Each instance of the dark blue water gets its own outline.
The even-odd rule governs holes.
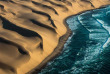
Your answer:
[[[49,62],[47,66],[43,69],[42,70],[39,74],[110,74],[110,6],[106,6],[106,7],[100,9],[90,10],[92,11],[87,11],[83,13],[78,15],[72,16],[66,20],[67,23],[70,29],[72,30],[72,34],[69,38],[64,46],[63,50],[59,57],[55,58],[53,61]]]

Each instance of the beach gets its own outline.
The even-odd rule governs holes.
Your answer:
[[[107,0],[92,0],[88,2],[89,1],[82,1],[78,0],[74,1],[70,1],[68,0],[64,2],[62,1],[54,1],[56,0],[50,1],[41,1],[36,0],[22,1],[13,0],[9,1],[0,1],[0,25],[1,23],[0,30],[1,30],[0,35],[1,41],[2,41],[0,45],[1,45],[1,49],[3,49],[2,45],[8,48],[4,48],[5,51],[1,50],[0,52],[3,53],[0,55],[0,59],[3,59],[0,62],[3,62],[3,64],[6,64],[6,67],[0,70],[0,72],[7,73],[7,72],[13,74],[17,73],[18,74],[23,74],[27,73],[28,74],[37,73],[43,68],[44,68],[49,61],[54,59],[56,57],[61,53],[64,46],[68,38],[71,34],[71,31],[65,21],[69,16],[75,15],[84,11],[99,8],[102,6],[110,4],[110,2]],[[13,58],[11,54],[14,53],[16,54],[13,54],[14,57]],[[3,39],[6,42],[4,43],[3,44]],[[7,51],[13,52],[11,53],[8,53]],[[6,59],[3,58],[8,58]],[[10,69],[11,67],[11,71]]]
[[[68,26],[66,22],[67,19],[74,15],[74,16],[82,13],[87,11],[97,9],[102,8],[110,4],[99,4],[97,8],[97,5],[96,8],[87,9],[80,11],[75,14],[73,14],[65,18],[64,23],[64,24],[67,29],[67,31],[65,35],[60,38],[59,43],[58,45],[52,53],[53,54],[51,54],[38,66],[31,71],[26,74],[30,74],[33,73],[34,74],[35,73],[39,73],[44,67],[45,69],[45,65],[46,66],[48,62],[52,60],[58,56],[59,56],[63,49],[64,45],[68,39],[69,35],[70,37],[72,33]]]

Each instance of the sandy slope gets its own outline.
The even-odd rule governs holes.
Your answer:
[[[82,11],[98,8],[103,5],[105,5],[110,4],[110,1],[108,0],[0,0],[0,73],[3,74],[11,74],[15,73],[20,74],[24,74],[30,71],[36,67],[43,61],[45,61],[44,59],[52,53],[56,53],[58,52],[53,52],[56,47],[61,45],[61,43],[61,41],[59,45],[59,40],[61,36],[65,35],[67,33],[67,29],[64,24],[64,19],[69,16],[72,15],[76,14]],[[63,42],[62,42],[63,45],[65,43]],[[51,58],[52,57],[48,58],[51,59]]]

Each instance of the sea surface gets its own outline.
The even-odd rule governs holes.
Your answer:
[[[39,74],[110,74],[110,6],[107,6],[102,8],[88,11],[86,11],[83,13],[69,17],[66,21],[67,24],[72,31],[72,34],[68,39],[64,46],[62,53],[56,58],[52,61],[50,61],[44,69],[43,68]]]

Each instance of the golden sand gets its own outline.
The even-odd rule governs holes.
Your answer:
[[[51,59],[55,56],[60,53],[60,51],[62,48],[70,33],[69,29],[65,26],[64,20],[69,16],[74,15],[80,12],[84,11],[98,8],[101,6],[110,4],[110,1],[108,0],[0,0],[0,74],[23,74],[30,73],[34,70],[39,70],[43,66]]]

